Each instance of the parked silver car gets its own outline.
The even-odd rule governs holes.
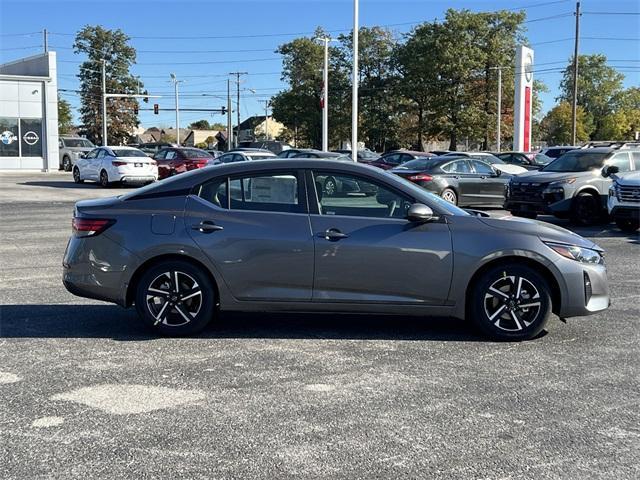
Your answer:
[[[192,171],[114,198],[79,201],[75,206],[72,235],[63,258],[65,288],[76,295],[114,302],[126,307],[134,303],[141,318],[163,335],[181,335],[197,333],[223,310],[347,312],[449,316],[470,319],[486,334],[497,339],[521,340],[538,336],[553,311],[561,317],[580,316],[602,311],[609,306],[608,284],[602,249],[590,241],[562,228],[536,221],[512,217],[501,219],[471,214],[397,176],[372,167],[347,162],[307,159],[289,159],[234,163]],[[355,182],[377,192],[371,196],[355,191],[344,196],[324,196],[321,179],[330,175],[345,182]]]
[[[96,147],[92,142],[85,138],[80,137],[60,136],[59,139],[59,169],[70,172],[78,159],[84,154],[88,153]]]

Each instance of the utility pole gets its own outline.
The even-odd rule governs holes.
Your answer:
[[[578,63],[579,41],[580,15],[580,1],[576,1],[575,24],[575,40],[573,64],[573,90],[572,113],[572,145],[576,145],[577,137],[577,107],[578,85]]]
[[[502,75],[501,73],[502,67],[495,67],[498,73],[498,80],[497,103],[497,123],[496,146],[497,152],[500,152],[501,148],[501,122],[502,100]]]
[[[178,84],[182,81],[179,81],[174,73],[170,73],[171,80],[174,84],[175,98],[175,106],[176,128],[176,144],[180,147],[180,142],[179,119],[179,101]]]
[[[354,0],[354,11],[353,42],[353,60],[352,83],[352,160],[357,163],[358,145],[358,43],[359,23],[358,19],[359,11],[359,0]]]
[[[106,99],[106,60],[102,58],[102,145],[107,147],[107,122]]]
[[[329,56],[328,49],[329,43],[332,39],[329,37],[324,37],[319,39],[324,43],[324,53],[323,76],[322,120],[322,150],[327,152],[329,148],[328,143],[328,88],[329,84],[328,71],[328,60]]]
[[[227,82],[227,151],[228,151],[232,148],[234,135],[233,136],[232,121],[232,104],[230,90],[230,85],[231,81],[228,77]]]
[[[47,53],[48,51],[48,33],[46,28],[44,29],[43,30],[43,44],[44,52]]]
[[[235,138],[235,146],[238,146],[239,141],[240,127],[240,114],[241,116],[240,109],[240,76],[249,74],[247,72],[231,72],[230,75],[236,75],[237,97],[237,126],[238,130],[237,134]]]
[[[270,100],[261,100],[261,102],[264,102],[265,106],[265,138],[267,142],[270,138],[269,131],[269,123],[268,108],[270,104]]]

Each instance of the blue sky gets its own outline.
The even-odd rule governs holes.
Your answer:
[[[352,0],[299,0],[279,1],[265,0],[155,1],[118,0],[48,1],[0,0],[0,63],[41,51],[42,35],[37,33],[45,28],[52,32],[49,38],[50,49],[58,52],[59,88],[74,89],[78,86],[76,75],[81,57],[72,53],[73,33],[88,24],[121,29],[133,38],[131,43],[138,51],[138,63],[131,71],[141,77],[149,91],[167,96],[157,100],[162,108],[173,108],[169,72],[175,72],[184,82],[181,86],[181,106],[186,107],[219,107],[225,104],[224,98],[202,97],[202,94],[226,96],[226,74],[231,71],[251,72],[243,78],[242,118],[264,112],[262,101],[283,87],[280,78],[281,60],[273,51],[278,45],[298,36],[293,33],[312,32],[318,25],[329,31],[349,30],[352,25]],[[531,0],[452,0],[446,1],[360,0],[360,26],[387,25],[399,35],[410,30],[413,24],[442,17],[447,8],[465,8],[475,11],[483,11],[524,7],[529,20],[567,14],[569,15],[528,23],[528,38],[533,45],[539,78],[549,86],[550,92],[543,96],[545,110],[553,106],[560,78],[555,68],[561,69],[573,51],[574,17],[570,14],[575,8],[575,1]],[[640,85],[640,15],[584,14],[581,23],[581,53],[603,53],[626,75],[625,86]],[[640,12],[640,2],[627,0],[582,0],[583,12]],[[157,115],[141,111],[140,119],[144,126],[172,126],[175,118],[170,111]],[[182,125],[204,117],[212,121],[227,122],[224,116],[185,112],[181,116]],[[64,94],[74,107],[79,103],[76,96]],[[187,36],[199,39],[172,39]],[[197,51],[222,51],[204,53]]]

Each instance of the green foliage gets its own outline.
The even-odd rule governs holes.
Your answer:
[[[571,144],[572,138],[572,105],[568,102],[560,102],[545,116],[541,123],[542,139],[551,145],[566,145]],[[588,141],[593,130],[593,126],[588,115],[583,108],[579,106],[577,110],[576,132],[577,142],[583,142]]]
[[[204,149],[208,148],[208,146],[207,142],[200,142],[196,144],[195,143],[195,147],[202,149]]]
[[[102,142],[102,114],[101,109],[102,79],[101,72],[103,58],[106,62],[106,88],[109,93],[135,94],[142,90],[142,83],[130,74],[129,69],[136,61],[136,50],[128,44],[130,38],[120,30],[111,30],[98,26],[87,25],[77,33],[73,47],[76,53],[85,53],[88,59],[80,65],[78,77],[80,81],[80,92],[82,103],[80,110],[81,132],[96,144]],[[137,100],[133,99],[112,99],[107,100],[108,144],[120,144],[126,142],[134,128],[140,124],[134,110]]]
[[[624,75],[620,73],[612,67],[608,66],[606,56],[601,54],[578,55],[578,93],[577,102],[579,106],[583,107],[586,114],[594,125],[591,139],[606,139],[607,131],[603,131],[605,118],[614,112],[614,100],[623,90]],[[561,92],[558,100],[572,103],[573,95],[573,59],[564,71],[560,86]]]
[[[73,126],[72,123],[72,119],[71,106],[69,102],[64,99],[59,98],[58,103],[58,131],[60,135],[70,133]]]
[[[195,121],[190,124],[189,124],[187,128],[191,129],[200,130],[208,130],[212,128],[208,121],[205,119],[201,120]]]

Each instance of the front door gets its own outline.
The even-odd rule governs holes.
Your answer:
[[[450,184],[457,185],[458,204],[462,206],[472,205],[478,202],[478,197],[480,190],[480,181],[479,176],[472,171],[470,162],[466,159],[458,159],[442,166],[441,168],[445,173],[445,177],[450,179]]]
[[[194,240],[212,261],[235,298],[246,300],[309,301],[312,295],[314,248],[301,175],[297,170],[289,171],[247,174],[237,177],[217,177],[199,187],[195,194],[188,197],[185,213],[186,228]]]
[[[505,184],[510,176],[504,172],[499,176],[492,166],[482,161],[476,160],[471,160],[472,166],[479,180],[479,184],[478,199],[479,203],[493,205],[502,205],[504,201]]]
[[[313,302],[355,302],[442,305],[447,301],[452,271],[451,237],[447,224],[443,221],[414,225],[404,218],[413,200],[402,193],[363,176],[326,171],[313,171],[309,178],[311,213],[310,217],[315,244],[315,277],[313,293]],[[331,175],[339,184],[356,186],[331,197],[322,194],[323,180]]]

